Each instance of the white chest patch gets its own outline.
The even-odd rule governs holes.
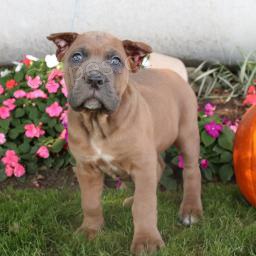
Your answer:
[[[106,162],[110,164],[112,163],[110,162],[112,162],[114,158],[111,155],[107,154],[106,154],[103,152],[102,151],[92,140],[91,143],[91,144],[95,152],[95,155],[91,157],[96,160],[93,161],[96,161],[100,159],[101,159]]]

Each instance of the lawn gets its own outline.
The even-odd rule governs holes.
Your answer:
[[[15,190],[9,187],[0,192],[0,256],[30,256],[43,255],[64,256],[73,255],[77,256],[130,255],[129,250],[132,237],[132,221],[130,208],[122,208],[122,201],[128,195],[130,191],[117,191],[110,189],[105,191],[103,198],[106,225],[104,230],[95,241],[88,242],[80,235],[74,235],[74,231],[79,225],[82,219],[80,204],[80,196],[78,190],[73,190],[66,188],[61,190],[55,189],[44,189],[40,190],[34,189]],[[181,197],[181,192],[159,192],[158,196],[159,222],[159,228],[167,247],[156,255],[204,255],[208,256],[215,255],[225,256],[230,255],[256,255],[256,210],[248,205],[242,198],[236,186],[230,185],[209,184],[203,187],[204,218],[201,223],[189,228],[183,227],[177,223],[177,215],[178,207]]]

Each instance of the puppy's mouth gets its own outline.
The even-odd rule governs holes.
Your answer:
[[[88,99],[84,102],[83,107],[84,108],[86,108],[84,109],[95,111],[93,110],[98,110],[102,109],[103,106],[101,102],[97,99],[93,97]]]

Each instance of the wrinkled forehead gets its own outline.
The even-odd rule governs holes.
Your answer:
[[[69,52],[73,52],[77,49],[84,49],[92,56],[105,56],[107,52],[108,53],[115,52],[120,55],[124,57],[125,57],[125,52],[123,46],[122,41],[115,37],[109,34],[101,32],[87,32],[89,33],[80,34],[72,45]]]

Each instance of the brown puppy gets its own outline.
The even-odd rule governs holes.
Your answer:
[[[65,80],[68,86],[68,99],[70,106],[68,113],[69,146],[77,165],[75,171],[80,185],[84,218],[80,230],[84,231],[90,239],[102,228],[104,222],[101,203],[101,196],[103,188],[103,179],[105,174],[113,176],[130,176],[135,184],[135,189],[132,210],[134,225],[134,235],[131,247],[132,253],[139,254],[144,251],[152,252],[165,245],[157,228],[157,199],[156,195],[157,185],[165,165],[159,154],[175,143],[180,149],[184,157],[184,194],[179,213],[180,218],[184,224],[190,224],[194,222],[202,215],[201,192],[201,177],[198,164],[199,152],[199,135],[197,123],[197,104],[195,95],[189,85],[176,73],[166,70],[145,70],[137,72],[144,56],[151,52],[151,47],[143,43],[126,40],[122,41],[108,34],[99,32],[89,32],[84,34],[70,33],[64,33],[52,34],[47,38],[57,45],[57,58],[64,61]]]

